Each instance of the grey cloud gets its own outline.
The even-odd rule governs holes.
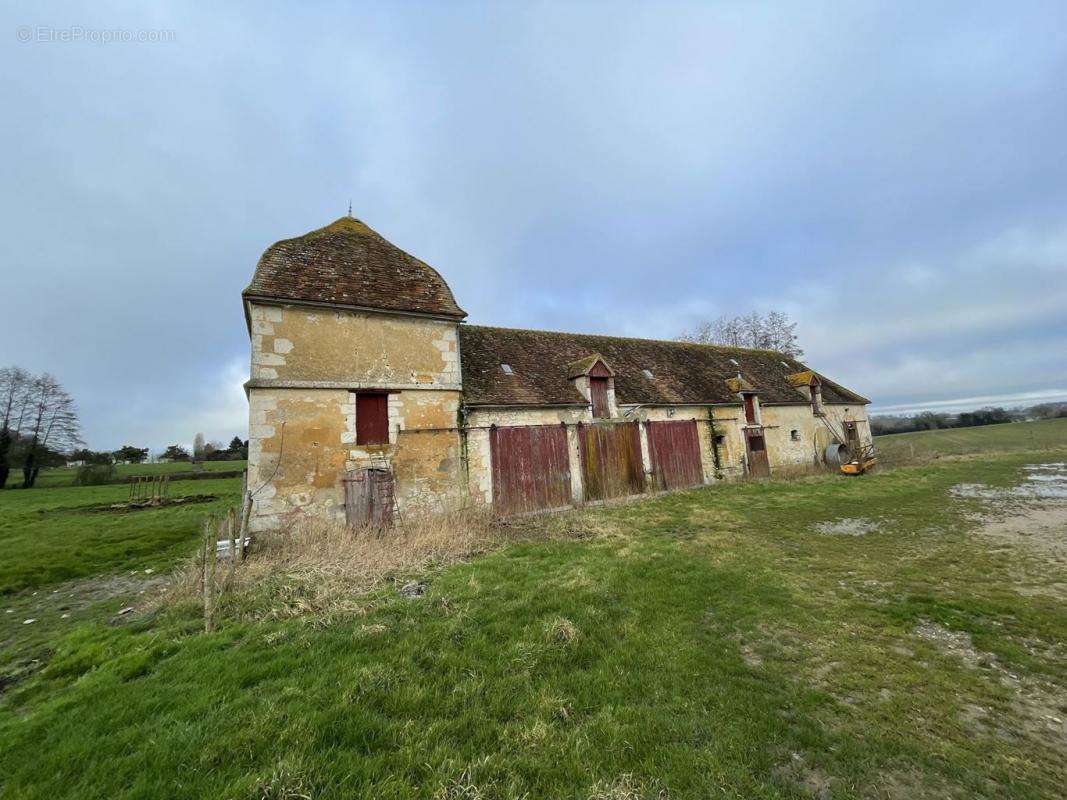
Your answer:
[[[238,295],[261,252],[272,241],[320,226],[341,215],[350,196],[357,216],[443,272],[475,322],[671,337],[701,317],[780,306],[796,316],[812,363],[888,407],[1050,391],[1067,385],[1064,367],[1067,231],[1067,127],[1065,7],[1062,3],[967,3],[905,8],[899,4],[446,4],[202,7],[95,4],[9,5],[0,14],[8,32],[23,24],[174,29],[169,44],[15,44],[2,51],[5,161],[0,208],[9,231],[0,243],[6,300],[0,360],[56,372],[79,399],[93,447],[189,440],[197,430],[223,440],[245,428],[241,380],[248,351]],[[860,318],[849,337],[839,334],[842,315]]]

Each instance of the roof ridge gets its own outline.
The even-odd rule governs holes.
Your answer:
[[[805,366],[802,362],[791,356],[774,350],[692,342],[674,339],[657,339],[645,337],[641,337],[588,333],[542,329],[520,328],[504,326],[480,325],[465,323],[460,328],[506,331],[565,336],[583,336],[604,339],[644,342],[701,348],[734,353],[750,353],[764,355],[770,355],[789,359],[798,364]]]

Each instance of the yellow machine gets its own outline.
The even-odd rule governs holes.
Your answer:
[[[876,465],[877,459],[873,456],[860,460],[856,460],[845,463],[840,466],[841,471],[845,474],[850,475],[861,475],[870,470]]]
[[[841,463],[840,468],[843,473],[847,475],[861,475],[871,470],[877,463],[873,445],[864,448],[857,456],[851,457],[848,461]]]

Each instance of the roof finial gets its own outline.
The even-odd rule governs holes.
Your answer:
[[[350,198],[348,205],[348,211],[347,216],[351,218],[352,216],[352,207],[351,200]]]

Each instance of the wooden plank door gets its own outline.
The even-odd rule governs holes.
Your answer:
[[[638,423],[609,423],[609,424],[578,425],[578,433],[586,500],[601,500],[644,492],[644,477]]]
[[[763,429],[759,428],[746,430],[746,445],[748,457],[748,473],[750,477],[770,477],[770,469],[765,437]]]
[[[696,420],[680,421],[650,422],[647,428],[653,483],[657,489],[664,490],[699,485],[703,483],[703,473],[697,425]]]
[[[530,426],[496,427],[490,429],[490,442],[494,508],[501,514],[516,514],[567,506],[571,503],[570,468],[566,430],[562,425],[550,426]]]
[[[847,421],[843,423],[846,436],[846,443],[851,459],[859,459],[861,456],[861,451],[858,427],[854,421]]]

